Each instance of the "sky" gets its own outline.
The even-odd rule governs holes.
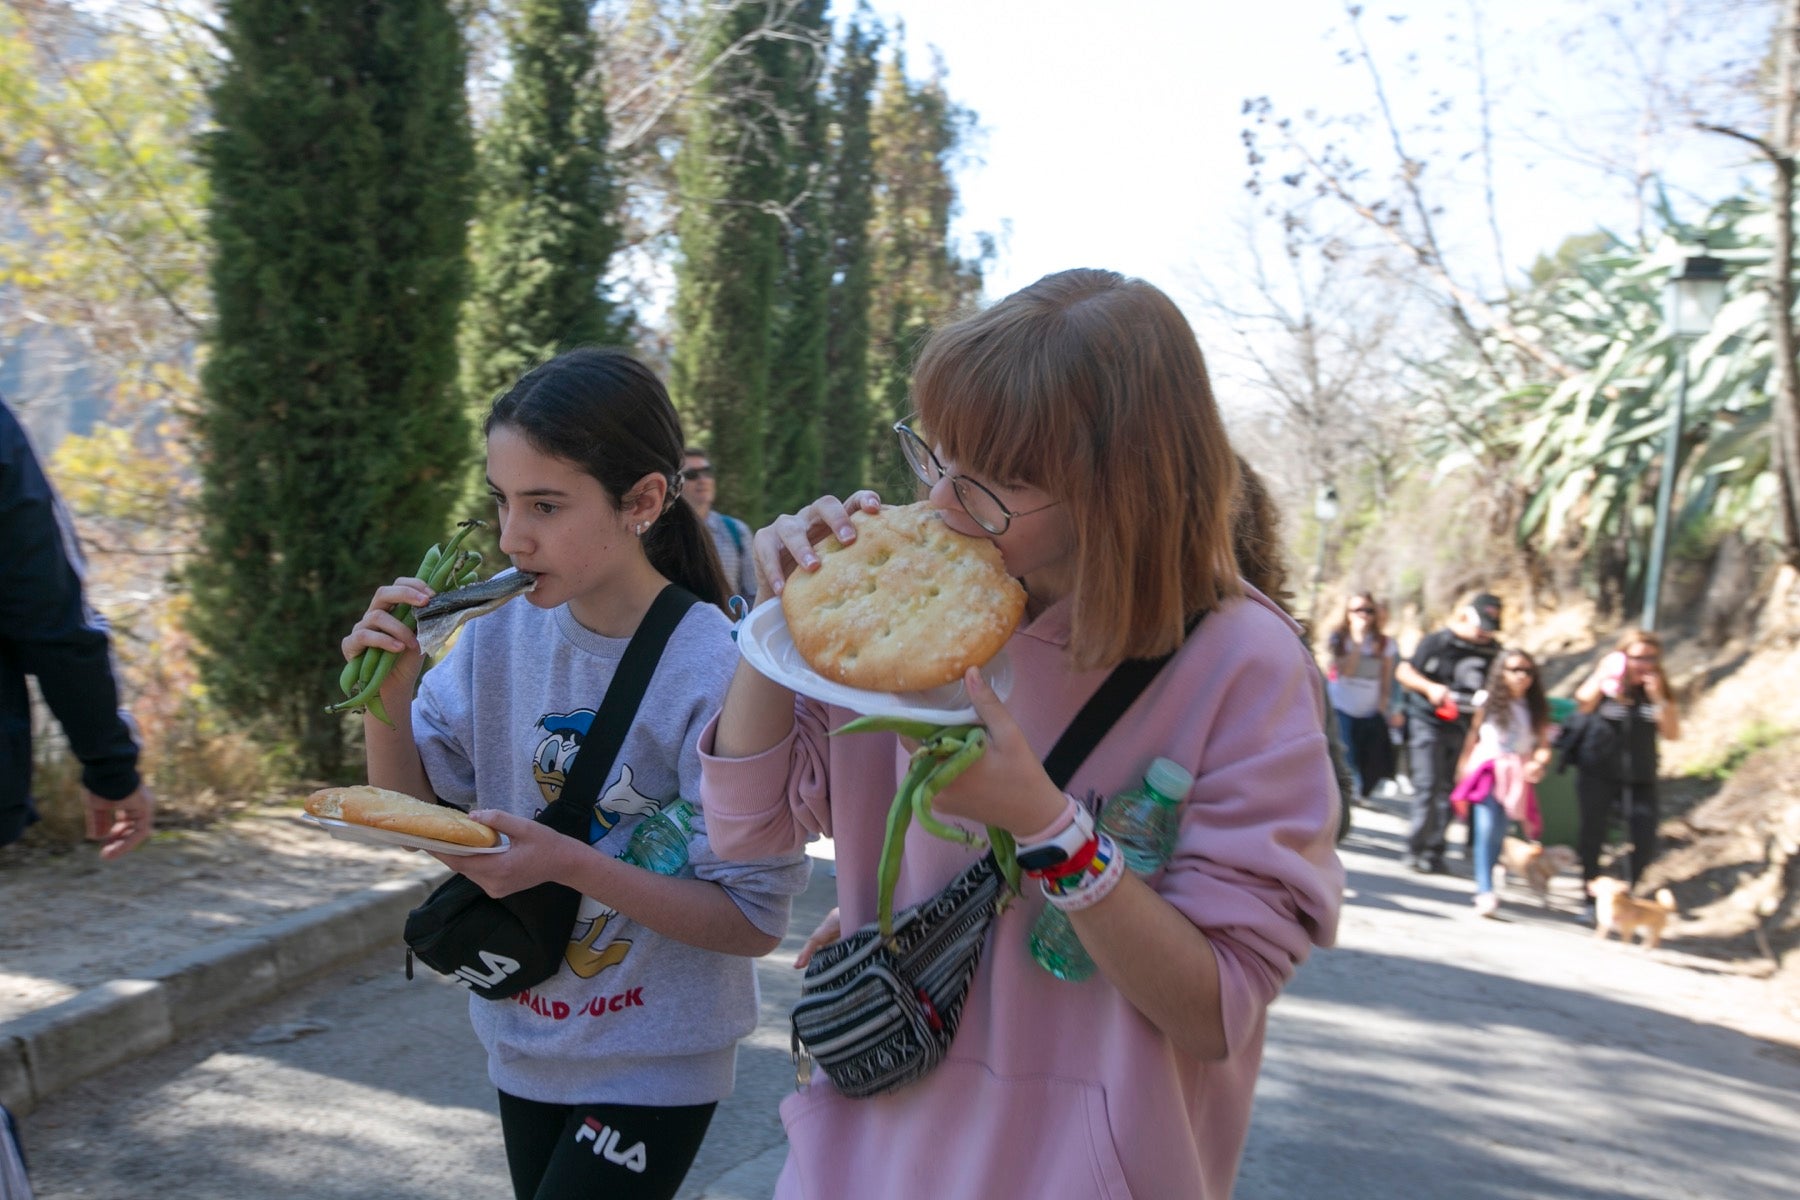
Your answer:
[[[932,47],[943,55],[951,97],[977,112],[984,133],[959,177],[963,210],[957,229],[1001,233],[1003,252],[988,274],[988,296],[995,299],[1051,271],[1079,265],[1110,268],[1149,279],[1193,312],[1195,279],[1231,279],[1245,261],[1246,167],[1240,110],[1245,97],[1268,95],[1284,113],[1374,113],[1367,69],[1336,59],[1348,23],[1335,0],[1104,0],[892,0],[873,5],[883,18],[905,20],[910,73],[927,71]],[[1418,126],[1435,99],[1453,98],[1441,134],[1419,133],[1414,154],[1428,153],[1446,231],[1491,295],[1500,277],[1481,199],[1479,159],[1457,160],[1478,143],[1472,131],[1480,103],[1471,56],[1471,14],[1480,11],[1489,72],[1501,241],[1510,276],[1569,235],[1603,225],[1629,228],[1637,218],[1629,188],[1594,168],[1595,155],[1630,161],[1661,153],[1671,174],[1710,199],[1761,173],[1743,165],[1743,148],[1716,136],[1685,137],[1647,151],[1633,139],[1632,69],[1654,70],[1658,52],[1641,25],[1621,36],[1599,21],[1600,0],[1514,0],[1510,3],[1370,3],[1363,21],[1404,126]],[[1377,142],[1365,158],[1384,169],[1393,157]],[[1754,40],[1761,21],[1737,22]]]

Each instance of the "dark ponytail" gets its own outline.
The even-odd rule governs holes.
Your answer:
[[[621,350],[586,348],[566,352],[528,372],[494,404],[484,426],[484,435],[501,426],[518,429],[538,451],[571,462],[599,482],[615,506],[623,509],[629,492],[647,474],[660,474],[670,482],[663,512],[642,538],[646,557],[660,574],[725,612],[730,591],[711,537],[690,506],[679,502],[684,442],[678,417],[663,384],[647,366]]]
[[[681,502],[673,495],[663,514],[646,533],[643,540],[647,557],[659,572],[707,602],[715,605],[730,614],[728,600],[731,594],[714,541],[698,515],[689,504]]]

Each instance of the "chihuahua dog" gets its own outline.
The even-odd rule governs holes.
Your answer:
[[[1545,845],[1509,836],[1503,839],[1498,865],[1505,874],[1522,878],[1541,901],[1547,901],[1549,881],[1559,873],[1572,870],[1580,863],[1573,848],[1563,845]]]
[[[1630,896],[1629,885],[1619,879],[1603,876],[1590,881],[1587,889],[1596,901],[1596,936],[1603,939],[1613,930],[1617,930],[1623,943],[1631,943],[1639,929],[1643,930],[1645,948],[1654,949],[1658,946],[1666,921],[1676,910],[1675,898],[1667,888],[1659,889],[1651,901]]]

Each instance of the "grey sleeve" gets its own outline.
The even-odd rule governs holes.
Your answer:
[[[412,710],[414,737],[428,779],[437,797],[466,811],[476,806],[476,776],[470,750],[473,740],[472,664],[476,659],[473,630],[466,630],[447,656],[424,674]]]

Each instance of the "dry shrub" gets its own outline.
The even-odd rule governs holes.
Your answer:
[[[192,642],[182,623],[187,598],[162,596],[131,611],[115,609],[112,638],[122,702],[136,727],[140,748],[140,770],[152,789],[160,827],[201,827],[267,795],[276,786],[277,772],[265,752],[243,733],[230,729],[210,707],[193,661]],[[42,820],[28,836],[47,846],[63,847],[82,840],[85,803],[80,780],[80,766],[41,700],[34,695],[34,793]]]

